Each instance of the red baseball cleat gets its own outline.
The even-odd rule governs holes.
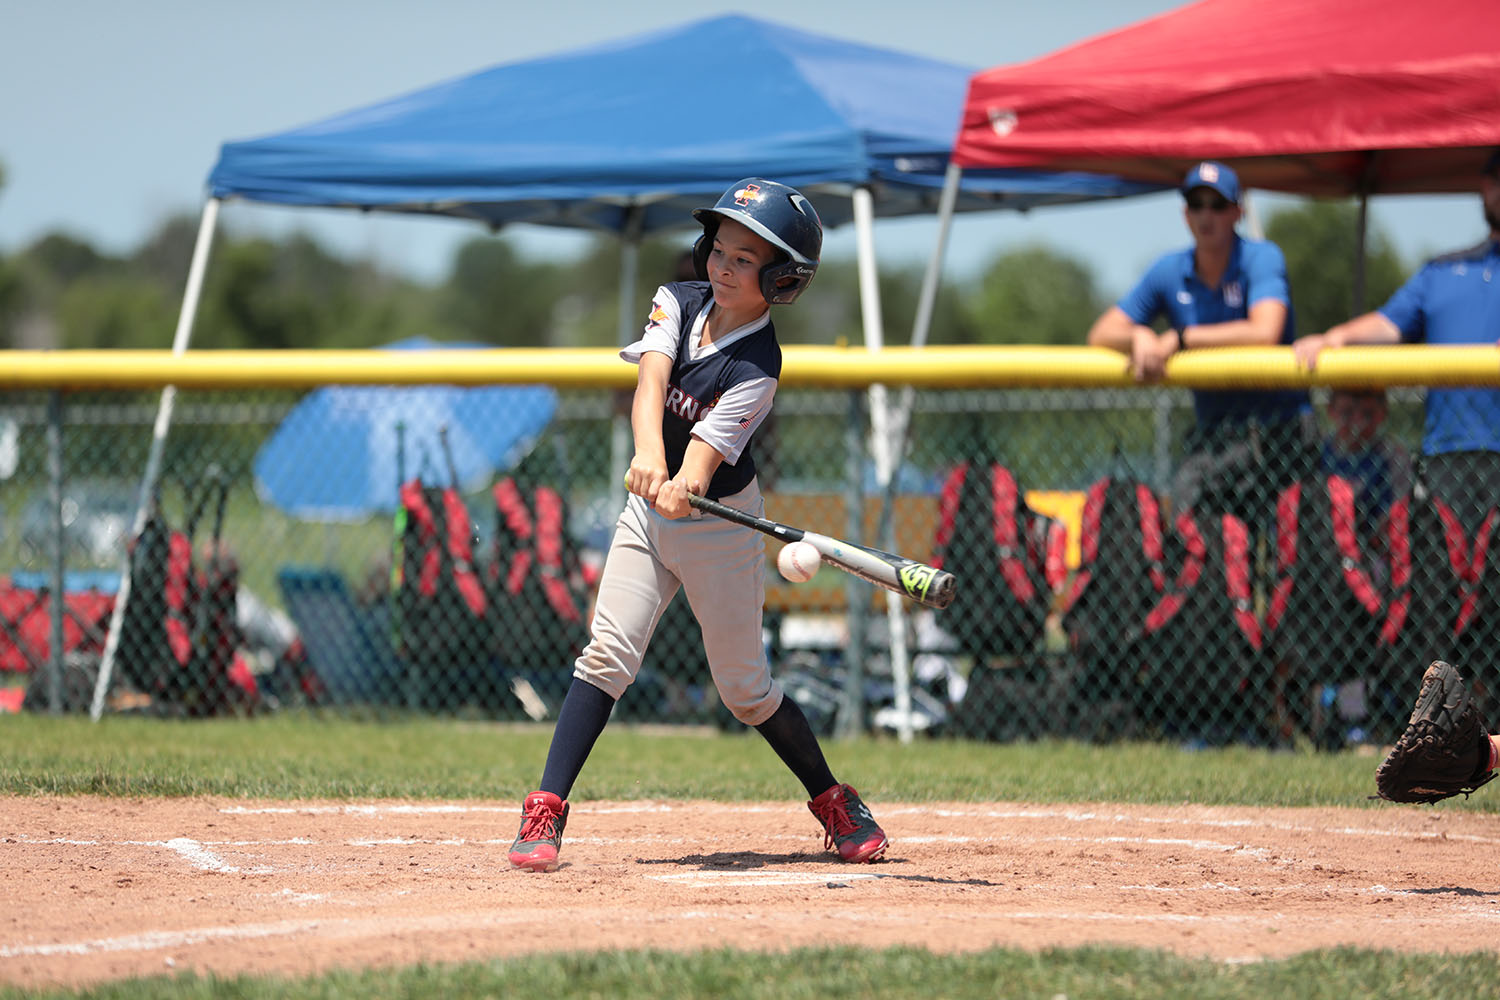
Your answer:
[[[509,861],[515,868],[537,872],[549,872],[558,868],[560,847],[569,809],[568,804],[552,792],[536,791],[527,796],[523,804],[521,827],[509,853]]]
[[[825,829],[825,850],[836,847],[842,860],[853,863],[870,862],[882,858],[888,846],[888,839],[854,788],[846,784],[840,784],[832,787],[808,803],[809,809]]]

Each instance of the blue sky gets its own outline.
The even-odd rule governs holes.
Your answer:
[[[1074,0],[1040,4],[954,0],[837,2],[685,5],[646,0],[628,3],[443,0],[404,4],[382,0],[261,0],[252,4],[199,0],[145,0],[131,5],[92,0],[9,4],[0,45],[0,154],[8,179],[0,195],[0,253],[18,249],[49,230],[66,230],[114,253],[134,248],[169,212],[197,211],[221,142],[280,130],[479,69],[731,11],[979,68],[1022,61],[1179,5],[1161,0]],[[1120,294],[1152,258],[1188,240],[1174,194],[1116,203],[968,215],[955,221],[946,274],[967,278],[995,254],[1026,243],[1047,242],[1089,262],[1107,294]],[[230,203],[220,217],[235,230],[278,234],[301,227],[346,254],[372,257],[388,268],[428,279],[445,272],[454,246],[483,230],[455,220],[369,217],[331,210],[293,210]],[[1474,195],[1377,198],[1371,216],[1391,237],[1407,262],[1477,240],[1484,230]],[[883,266],[924,264],[933,249],[936,228],[929,220],[891,220],[877,225],[877,254]],[[512,233],[529,253],[562,257],[578,251],[582,237],[517,227]],[[853,235],[848,226],[830,234],[825,255],[853,257]],[[1289,200],[1261,194],[1255,204],[1263,216]]]

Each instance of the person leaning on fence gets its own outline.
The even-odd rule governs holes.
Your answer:
[[[1194,245],[1159,257],[1135,287],[1097,319],[1088,333],[1088,343],[1129,354],[1132,374],[1141,382],[1161,379],[1168,357],[1182,350],[1229,346],[1292,344],[1296,331],[1283,253],[1273,242],[1245,239],[1234,229],[1241,216],[1239,179],[1232,169],[1220,163],[1202,162],[1188,172],[1181,187],[1186,222]],[[1269,522],[1278,490],[1312,469],[1316,435],[1308,394],[1299,390],[1194,390],[1195,419],[1172,490],[1173,509],[1236,513],[1256,532]],[[1159,334],[1149,325],[1164,315],[1169,328]]]
[[[765,553],[762,535],[719,518],[697,516],[687,499],[690,492],[759,515],[764,506],[750,443],[772,405],[782,361],[768,307],[793,302],[816,274],[822,242],[821,224],[811,203],[797,191],[772,181],[752,177],[730,187],[713,206],[692,213],[704,229],[693,251],[698,280],[668,283],[657,290],[641,339],[623,349],[620,356],[640,369],[631,411],[635,451],[625,478],[629,496],[618,521],[599,585],[590,642],[574,663],[574,678],[561,708],[538,790],[524,797],[521,826],[508,858],[514,867],[532,871],[554,871],[569,810],[567,796],[619,698],[635,678],[660,614],[679,589],[684,589],[699,620],[712,676],[722,701],[739,720],[757,730],[808,791],[810,809],[824,827],[825,843],[847,862],[868,862],[883,856],[888,840],[855,790],[834,778],[806,717],[771,675],[762,635]]]
[[[1491,153],[1480,177],[1480,191],[1488,235],[1480,244],[1432,259],[1382,306],[1325,331],[1294,342],[1297,358],[1310,369],[1315,367],[1322,350],[1357,344],[1485,344],[1500,341],[1500,151]],[[1422,451],[1422,478],[1428,490],[1451,505],[1471,538],[1500,491],[1500,388],[1428,388]]]

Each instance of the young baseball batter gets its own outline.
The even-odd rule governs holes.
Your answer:
[[[636,676],[650,637],[667,603],[682,586],[702,628],[705,651],[720,698],[739,720],[757,729],[807,789],[810,809],[825,828],[825,844],[849,862],[869,862],[884,856],[888,840],[854,789],[834,779],[808,721],[771,675],[762,640],[764,546],[761,534],[691,509],[686,496],[699,494],[759,516],[764,512],[749,443],[770,411],[782,365],[768,306],[793,302],[816,273],[822,241],[821,224],[810,202],[791,187],[755,177],[731,186],[713,207],[692,213],[705,230],[693,248],[698,281],[674,282],[658,288],[642,338],[620,352],[640,369],[631,412],[635,451],[625,482],[630,493],[602,572],[589,643],[575,662],[574,678],[559,714],[539,789],[524,798],[521,827],[508,858],[515,868],[549,872],[558,866],[570,790],[617,700]]]

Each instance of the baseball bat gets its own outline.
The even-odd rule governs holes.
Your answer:
[[[787,542],[803,541],[813,545],[824,561],[869,583],[902,594],[921,605],[941,610],[950,605],[956,593],[957,582],[953,574],[908,558],[752,515],[709,499],[689,494],[688,499],[692,507]]]

